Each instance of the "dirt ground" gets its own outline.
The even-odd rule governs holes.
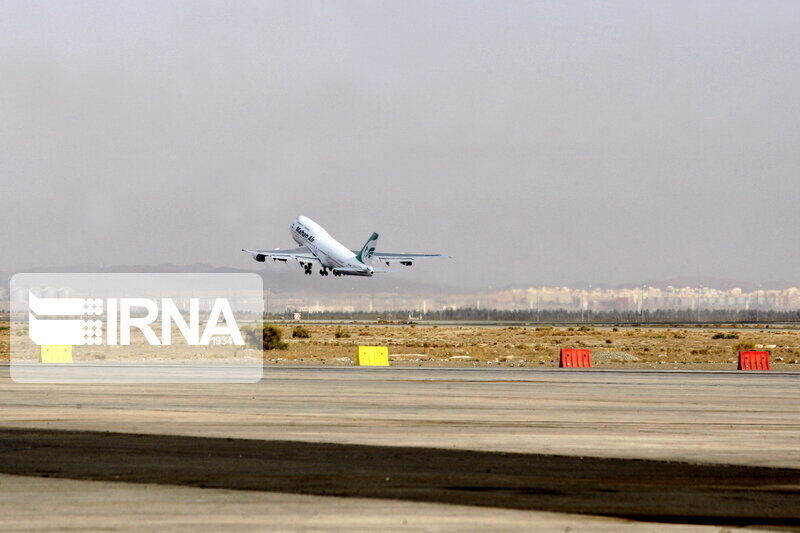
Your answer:
[[[296,324],[277,324],[287,348],[264,351],[264,362],[268,364],[299,364],[352,365],[359,345],[388,345],[391,365],[444,367],[497,366],[517,367],[557,365],[559,350],[563,348],[588,348],[592,350],[593,365],[597,367],[681,369],[693,368],[716,369],[735,369],[738,350],[754,349],[771,351],[772,367],[777,370],[800,370],[800,328],[687,326],[681,327],[561,327],[394,325],[357,324],[335,325],[301,324],[308,334],[307,338],[292,337]],[[7,323],[0,323],[0,361],[9,361],[9,328]]]
[[[593,364],[598,367],[665,368],[735,368],[739,349],[761,349],[771,351],[773,368],[800,371],[800,329],[678,327],[674,328],[622,327],[613,328],[577,327],[472,327],[415,325],[391,326],[353,324],[349,325],[303,325],[310,335],[308,339],[291,337],[295,325],[278,325],[289,349],[265,351],[265,362],[272,364],[351,364],[358,345],[388,345],[391,363],[398,366],[555,366],[560,348],[588,348],[592,350]]]

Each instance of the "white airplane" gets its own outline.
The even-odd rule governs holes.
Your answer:
[[[373,259],[383,262],[388,266],[392,263],[398,263],[405,266],[410,266],[417,260],[444,256],[440,254],[419,254],[375,253],[378,234],[374,232],[360,250],[350,250],[336,240],[321,226],[307,217],[300,216],[291,224],[291,233],[294,240],[301,247],[293,249],[256,250],[242,249],[243,251],[251,254],[256,261],[263,262],[268,258],[283,262],[290,260],[297,260],[303,268],[306,275],[311,275],[314,264],[320,264],[319,275],[326,276],[331,272],[336,276],[348,275],[359,276],[371,276],[376,272],[390,272],[394,270],[372,267]]]

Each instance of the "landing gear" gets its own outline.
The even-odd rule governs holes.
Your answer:
[[[309,264],[303,264],[304,272],[305,275],[311,275],[312,273],[312,266],[309,262]]]
[[[328,270],[324,267],[322,268],[321,268],[319,272],[321,276],[326,276],[329,274]]]

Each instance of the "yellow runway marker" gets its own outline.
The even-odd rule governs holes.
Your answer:
[[[389,366],[388,353],[388,347],[384,346],[359,346],[357,364],[359,366]]]
[[[72,363],[72,345],[41,345],[41,363]]]

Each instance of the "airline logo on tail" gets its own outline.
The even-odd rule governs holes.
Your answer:
[[[368,240],[364,245],[357,256],[357,259],[361,262],[365,264],[371,264],[372,260],[376,247],[379,236],[378,234],[373,232],[371,236]]]

